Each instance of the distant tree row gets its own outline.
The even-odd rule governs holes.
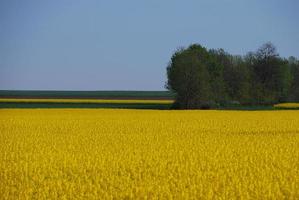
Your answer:
[[[213,49],[209,50],[198,44],[194,44],[186,48],[179,49],[172,55],[171,60],[167,68],[167,79],[166,88],[176,93],[175,107],[184,109],[209,108],[231,104],[252,105],[266,105],[290,101],[295,102],[299,102],[299,60],[294,57],[287,59],[280,57],[275,48],[271,43],[266,43],[259,48],[256,52],[251,52],[244,56],[233,56],[221,49]]]

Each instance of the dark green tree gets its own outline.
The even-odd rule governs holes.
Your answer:
[[[289,96],[288,100],[294,102],[299,102],[299,59],[298,61],[295,57],[291,57],[288,59],[288,63],[290,71],[290,87]]]
[[[231,56],[222,49],[218,49],[218,50],[213,49],[209,51],[208,69],[210,76],[210,81],[211,89],[213,100],[216,103],[221,105],[225,104],[228,100],[228,97],[226,89],[227,89],[227,83],[225,82],[224,75],[226,71],[227,67],[231,66],[230,57]]]
[[[206,49],[199,45],[192,45],[186,49],[180,49],[176,51],[173,55],[169,64],[167,68],[167,73],[168,81],[166,86],[170,90],[175,92],[177,96],[176,97],[175,105],[179,108],[186,109],[193,109],[207,107],[209,103],[211,95],[210,92],[209,78],[209,74],[207,68],[208,53]]]
[[[179,49],[173,55],[167,69],[167,74],[168,80],[166,85],[168,89],[173,91],[177,94],[175,104],[178,108],[187,109],[205,108],[219,105],[221,106],[233,103],[243,104],[253,104],[257,105],[266,104],[271,104],[289,101],[299,101],[299,61],[293,57],[288,59],[280,58],[274,45],[270,43],[266,43],[259,48],[256,52],[250,52],[245,56],[233,56],[221,49],[213,49],[209,50],[197,44],[189,46],[187,49]]]
[[[252,73],[253,88],[252,86],[253,93],[253,97],[256,101],[257,104],[271,104],[276,103],[284,97],[284,93],[287,89],[286,90],[287,84],[286,85],[287,73],[287,65],[279,56],[274,45],[270,43],[266,43],[259,48],[256,53],[253,65],[251,65],[253,74]]]
[[[241,104],[249,104],[251,100],[250,95],[250,85],[251,79],[250,72],[244,60],[241,56],[232,56],[232,61],[231,66],[227,68],[228,70],[232,74],[227,74],[226,76],[226,80],[228,84],[228,91],[230,91],[230,96],[233,101],[237,101]]]

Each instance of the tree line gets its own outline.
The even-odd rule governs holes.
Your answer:
[[[270,105],[283,102],[299,102],[299,60],[294,57],[284,58],[280,57],[274,45],[269,42],[261,46],[257,51],[248,53],[244,56],[238,56],[229,54],[222,49],[208,49],[198,44],[193,44],[186,48],[181,48],[174,52],[167,67],[167,79],[166,88],[176,93],[175,107],[185,109],[207,108],[216,107],[233,104],[248,105]]]

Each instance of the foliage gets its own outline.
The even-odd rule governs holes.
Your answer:
[[[293,57],[290,57],[289,60],[288,64],[291,71],[291,82],[289,100],[299,102],[299,60]]]
[[[244,105],[270,105],[281,102],[292,101],[299,101],[299,62],[293,57],[287,60],[280,57],[274,45],[270,43],[266,43],[259,48],[256,52],[251,52],[244,56],[234,56],[229,54],[222,49],[215,50],[215,49],[208,50],[199,45],[192,45],[186,49],[181,49],[174,54],[167,68],[167,78],[168,76],[167,88],[177,94],[176,101],[177,105],[181,108],[187,109],[194,108],[201,108],[203,104],[208,104],[208,107],[212,107],[237,103]],[[193,101],[191,105],[185,103],[189,101]]]
[[[204,48],[199,45],[192,45],[187,49],[180,49],[175,52],[171,59],[171,64],[167,67],[167,71],[168,79],[167,88],[176,92],[177,95],[176,100],[176,105],[181,108],[194,108],[203,107],[208,104],[210,97],[210,90],[208,82],[210,81],[208,72],[206,67],[208,63],[206,61],[209,55],[205,48]]]

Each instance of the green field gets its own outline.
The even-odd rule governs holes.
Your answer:
[[[33,99],[31,98],[38,99],[100,99],[123,100],[170,100],[174,98],[174,94],[170,92],[166,91],[18,91],[0,90],[0,98]],[[170,109],[171,104],[159,103],[79,103],[47,102],[29,103],[31,102],[0,102],[0,108],[117,108],[140,109]]]
[[[151,99],[173,99],[175,94],[168,91],[35,91],[27,90],[29,91],[7,90],[0,90],[0,98],[56,98],[73,98],[78,99],[76,98],[84,99],[82,98],[97,99],[146,99],[144,100]]]
[[[172,108],[172,104],[170,100],[174,99],[175,94],[167,91],[16,91],[0,90],[0,109],[3,108],[109,108],[132,109],[158,109],[163,110]],[[226,110],[285,110],[289,109],[298,111],[299,107],[292,106],[290,107],[283,106],[281,107],[269,105],[224,105],[215,109]],[[38,100],[35,102],[29,102],[33,99]],[[6,99],[15,99],[12,101],[6,101]],[[72,102],[77,101],[79,102]]]
[[[115,104],[107,103],[4,103],[0,102],[0,108],[109,108],[130,109],[156,109],[158,110],[169,109],[171,108],[171,104],[161,104],[141,103],[134,103],[136,104],[128,103],[119,103]]]

